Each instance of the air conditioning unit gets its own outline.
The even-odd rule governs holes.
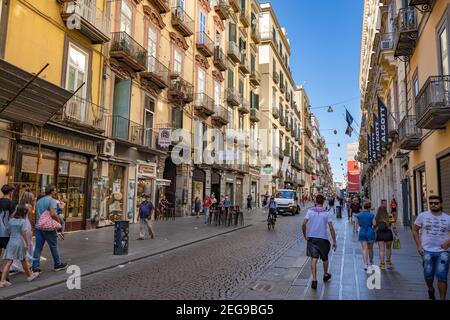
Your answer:
[[[382,40],[381,43],[381,49],[384,50],[389,50],[393,49],[393,40],[391,39],[385,39],[387,40]]]
[[[101,156],[112,157],[114,156],[115,150],[115,143],[113,140],[107,139],[100,144],[100,148],[99,152]]]

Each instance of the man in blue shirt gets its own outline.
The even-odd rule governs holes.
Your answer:
[[[147,234],[149,235],[152,240],[154,237],[154,235],[152,223],[153,213],[155,208],[153,204],[150,199],[150,195],[145,195],[145,199],[141,204],[139,207],[139,212],[138,219],[140,223],[140,235],[138,240],[143,240],[145,239]]]
[[[40,259],[42,250],[46,241],[50,248],[54,263],[54,270],[57,271],[63,270],[67,268],[67,263],[62,262],[59,255],[57,231],[43,231],[38,229],[36,224],[35,234],[36,240],[36,244],[33,256],[32,271],[40,274]],[[36,204],[36,221],[37,223],[43,213],[48,210],[55,221],[61,222],[56,212],[57,204],[55,197],[57,193],[55,186],[49,185],[45,189],[45,196],[38,200]]]

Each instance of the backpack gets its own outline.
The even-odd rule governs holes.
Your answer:
[[[7,228],[8,223],[10,218],[10,214],[9,210],[4,210],[0,211],[0,237],[9,237],[9,232]]]
[[[148,219],[151,215],[152,210],[151,203],[152,202],[145,202],[143,203],[142,203],[139,209],[139,212],[140,218],[144,219]]]

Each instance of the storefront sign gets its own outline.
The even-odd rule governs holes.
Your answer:
[[[169,180],[160,179],[156,179],[155,181],[155,185],[158,186],[163,186],[170,187],[172,182]]]
[[[273,170],[272,166],[267,166],[263,168],[264,173],[267,174],[272,174]]]
[[[88,153],[93,154],[97,153],[97,145],[95,141],[90,140],[81,138],[76,135],[70,135],[66,133],[48,128],[43,128],[42,133],[41,139],[44,144],[48,144],[60,147],[74,151],[78,151],[84,153]],[[24,125],[23,130],[24,135],[25,133],[24,140],[31,137],[39,140],[39,129],[28,125]]]
[[[172,144],[171,129],[165,129],[161,129],[159,130],[158,143],[161,148],[167,148]]]
[[[149,163],[147,164],[138,164],[138,175],[141,177],[156,178],[156,164],[154,163]]]

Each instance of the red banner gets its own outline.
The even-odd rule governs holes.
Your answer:
[[[359,162],[355,161],[348,161],[348,184],[347,191],[350,192],[360,192],[361,189],[360,172]]]

